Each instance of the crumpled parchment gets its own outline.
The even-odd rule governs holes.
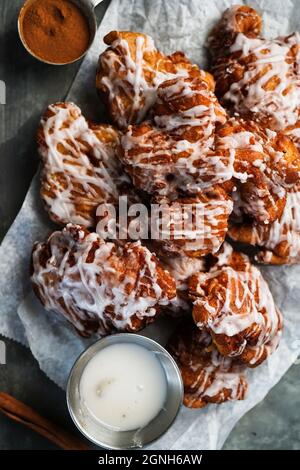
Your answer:
[[[65,387],[69,371],[76,358],[92,340],[83,340],[78,337],[71,326],[54,313],[46,312],[30,290],[29,268],[32,245],[35,240],[42,240],[54,228],[41,206],[39,195],[39,183],[37,175],[33,180],[20,212],[0,247],[0,300],[0,333],[29,346],[44,372],[61,387]],[[67,98],[78,104],[89,118],[103,120],[103,108],[96,97],[95,82],[95,72],[98,55],[105,47],[101,38],[112,29],[140,31],[152,35],[157,45],[166,53],[182,49],[190,59],[202,67],[206,66],[206,51],[204,47],[208,33],[225,9],[237,1],[223,0],[112,0],[98,31],[95,41],[80,69]],[[183,407],[170,430],[148,448],[155,449],[220,449],[232,429],[241,416],[263,399],[271,388],[276,384],[296,359],[300,351],[300,266],[262,268],[269,283],[277,304],[283,313],[285,321],[284,335],[278,350],[268,361],[258,368],[248,372],[250,386],[247,400],[240,402],[226,403],[220,406],[211,405],[202,410],[191,410]],[[297,1],[283,0],[259,0],[246,3],[263,12],[266,36],[274,36],[295,30],[300,19],[300,13],[297,8]],[[165,344],[166,332],[170,330],[168,319],[162,319],[141,332]]]

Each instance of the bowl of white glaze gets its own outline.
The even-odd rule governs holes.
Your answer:
[[[67,388],[67,403],[70,414],[75,424],[84,436],[97,445],[104,448],[120,450],[144,447],[164,434],[174,421],[182,404],[183,396],[183,385],[181,375],[177,365],[173,358],[160,344],[149,338],[135,334],[120,333],[106,337],[97,341],[85,350],[76,361],[70,373]],[[113,352],[113,361],[118,362],[118,353],[121,363],[127,346],[133,345],[126,350],[130,353],[139,347],[145,349],[145,354],[140,354],[133,362],[128,374],[128,382],[135,380],[140,373],[142,383],[150,382],[151,376],[152,360],[150,356],[155,356],[155,368],[159,367],[164,378],[162,384],[162,376],[156,377],[161,382],[155,382],[155,393],[145,394],[144,409],[137,406],[135,413],[128,414],[126,423],[130,429],[116,421],[119,403],[110,410],[109,394],[120,397],[120,405],[129,388],[124,380],[124,375],[120,369],[118,373],[123,376],[113,386],[109,385],[103,396],[108,402],[102,409],[104,419],[100,419],[94,412],[93,406],[97,406],[97,396],[93,397],[87,385],[96,386],[97,380],[97,367],[99,367],[99,380],[103,382],[103,373],[108,379],[110,369],[106,358],[107,354]],[[96,364],[96,359],[101,356],[106,362]],[[141,368],[141,361],[145,361],[144,371]],[[119,370],[111,367],[112,371]],[[111,421],[107,422],[107,415]]]

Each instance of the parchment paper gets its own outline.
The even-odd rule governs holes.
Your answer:
[[[28,270],[32,245],[35,240],[42,240],[53,228],[41,206],[38,191],[38,175],[33,180],[22,208],[19,214],[0,247],[0,300],[0,333],[29,346],[44,372],[61,387],[65,387],[68,374],[73,362],[90,341],[80,339],[66,322],[53,313],[45,312],[30,290]],[[166,53],[181,49],[195,62],[205,68],[206,62],[205,42],[208,32],[219,18],[224,9],[236,2],[227,0],[112,0],[100,27],[93,46],[83,63],[67,98],[77,103],[90,118],[103,119],[103,110],[96,96],[94,81],[97,57],[104,48],[102,37],[113,28],[145,32],[153,36],[158,46]],[[284,335],[278,350],[268,361],[257,369],[248,371],[250,388],[246,401],[225,404],[218,406],[211,405],[203,410],[190,410],[183,408],[170,430],[149,448],[156,449],[219,449],[240,417],[264,398],[267,393],[279,380],[296,359],[300,351],[300,266],[286,267],[269,267],[263,269],[277,303],[284,315],[285,323]],[[247,3],[263,12],[266,36],[274,36],[296,30],[300,22],[299,0],[258,0]],[[165,342],[166,320],[162,320],[142,332],[161,342]]]

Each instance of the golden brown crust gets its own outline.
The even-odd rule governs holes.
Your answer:
[[[229,236],[234,240],[246,244],[260,248],[256,256],[257,261],[266,264],[275,264],[275,265],[299,263],[300,259],[300,193],[295,187],[295,191],[288,192],[286,203],[283,211],[279,219],[268,225],[255,223],[233,224],[229,230]]]
[[[123,174],[122,167],[116,156],[120,133],[111,126],[103,124],[88,123],[82,115],[80,109],[72,103],[57,103],[49,106],[42,119],[37,134],[38,149],[42,160],[41,185],[41,196],[51,219],[62,225],[70,222],[79,223],[88,227],[95,227],[96,223],[95,213],[98,206],[102,203],[117,203],[120,194],[131,194],[131,184],[128,177]]]
[[[214,403],[219,404],[227,401],[236,400],[244,400],[248,386],[245,374],[245,367],[241,365],[233,359],[222,357],[217,351],[211,342],[211,339],[207,333],[199,331],[191,321],[187,320],[179,325],[177,329],[169,341],[168,346],[169,351],[174,357],[180,369],[184,385],[184,405],[191,408],[201,408],[210,403]]]
[[[209,39],[209,47],[212,57],[212,72],[216,80],[216,93],[224,106],[233,113],[238,113],[246,119],[253,119],[272,129],[283,130],[289,126],[293,127],[298,119],[300,101],[298,55],[300,46],[300,41],[298,33],[267,40],[261,36],[262,21],[260,15],[253,9],[249,7],[236,5],[226,10],[221,19],[214,29]],[[298,141],[297,136],[294,141]]]
[[[161,211],[161,216],[157,221],[159,226],[154,234],[153,247],[165,256],[185,256],[195,258],[199,258],[211,253],[216,253],[225,239],[228,227],[228,218],[232,211],[232,200],[221,187],[215,187],[205,193],[199,193],[198,196],[181,198],[174,201],[170,201],[166,198],[156,198],[152,201],[159,206]]]
[[[215,264],[208,273],[202,273],[196,274],[189,279],[189,288],[190,296],[193,301],[193,318],[198,327],[210,333],[217,348],[222,355],[230,357],[237,357],[251,367],[257,367],[277,346],[280,338],[282,327],[282,317],[274,302],[272,295],[265,281],[257,268],[251,265],[248,259],[243,255],[232,253],[232,248],[228,245],[224,245]]]
[[[219,157],[214,148],[215,127],[220,123],[224,123],[226,119],[226,114],[217,101],[207,81],[206,74],[202,72],[201,76],[192,79],[179,77],[162,83],[158,89],[158,98],[153,109],[152,121],[148,121],[136,126],[130,126],[121,141],[122,150],[121,159],[127,171],[131,176],[136,187],[142,189],[152,195],[159,195],[177,199],[178,194],[193,194],[217,184],[222,184],[231,181],[230,164],[228,155]]]
[[[191,64],[182,52],[176,52],[168,57],[157,50],[151,37],[144,34],[125,31],[113,31],[104,37],[104,41],[109,47],[100,55],[96,80],[96,85],[101,98],[106,104],[112,119],[120,129],[126,129],[129,124],[141,122],[143,120],[156,99],[156,91],[160,83],[173,76],[182,75],[196,76],[200,73],[197,66]],[[210,86],[214,87],[214,81],[210,75]]]
[[[164,255],[159,252],[159,258],[162,265],[170,274],[175,279],[177,295],[168,305],[168,306],[162,310],[167,314],[174,317],[180,317],[188,315],[191,315],[192,309],[192,304],[188,296],[188,281],[191,276],[196,273],[206,271],[206,262],[205,258],[192,258],[184,255],[176,256]]]
[[[253,38],[257,37],[260,35],[262,28],[262,17],[252,8],[245,5],[235,5],[224,12],[221,19],[212,31],[208,41],[210,54],[211,53],[214,58],[224,56],[224,51],[227,51],[234,42],[238,33],[243,33],[246,37]]]
[[[216,146],[220,153],[232,155],[234,170],[233,175],[238,191],[233,195],[235,201],[234,212],[250,215],[255,221],[267,224],[279,218],[282,214],[286,201],[286,194],[300,179],[300,156],[295,145],[287,136],[280,132],[276,133],[265,128],[252,121],[247,121],[240,118],[232,118],[218,129],[217,135]]]
[[[93,334],[103,335],[117,330],[122,331],[137,331],[153,321],[157,315],[161,305],[167,305],[171,299],[176,296],[176,288],[174,279],[162,268],[154,254],[137,242],[119,246],[101,240],[96,233],[90,233],[81,226],[69,224],[60,232],[55,232],[43,243],[35,244],[32,257],[32,281],[35,291],[47,310],[53,310],[65,316],[83,337]]]

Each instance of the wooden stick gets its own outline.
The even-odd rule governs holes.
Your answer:
[[[23,424],[46,438],[64,450],[88,450],[91,448],[78,438],[61,429],[57,426],[34,411],[33,409],[19,401],[10,395],[2,392],[0,392],[0,412],[1,412],[13,420]]]

